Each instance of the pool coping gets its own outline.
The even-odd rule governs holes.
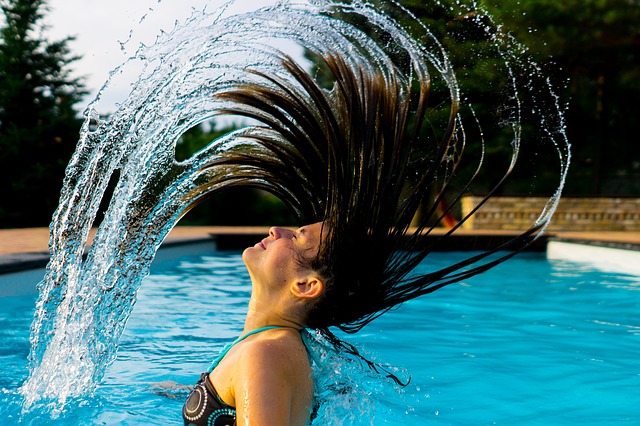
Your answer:
[[[19,230],[0,230],[0,274],[15,272],[46,267],[49,258],[45,241],[48,241],[48,228],[31,228]],[[175,228],[163,242],[161,249],[187,244],[212,241],[218,250],[240,250],[262,239],[268,232],[269,227],[223,227],[201,226],[192,227],[182,226]],[[553,232],[544,234],[534,241],[526,250],[536,252],[546,252],[548,243],[552,241],[567,242],[602,247],[640,251],[640,233],[618,232]],[[439,240],[446,233],[446,229],[435,229],[425,240],[425,245],[438,241],[437,251],[463,251],[486,250],[498,247],[520,233],[513,231],[472,230],[460,230],[443,240]],[[12,244],[11,238],[21,238],[21,244]],[[90,234],[90,241],[95,233]]]

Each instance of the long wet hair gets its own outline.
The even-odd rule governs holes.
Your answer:
[[[412,274],[416,267],[435,247],[424,243],[424,239],[450,212],[451,207],[439,213],[437,207],[445,190],[453,177],[459,160],[451,164],[450,151],[458,145],[457,121],[458,101],[452,98],[447,126],[441,136],[426,140],[422,129],[428,117],[429,78],[409,80],[394,69],[381,69],[371,62],[362,61],[355,67],[348,65],[344,58],[329,53],[321,58],[335,81],[331,89],[324,89],[312,75],[288,56],[282,55],[282,65],[289,75],[285,77],[255,73],[264,80],[264,84],[247,84],[232,88],[216,96],[229,102],[225,112],[256,119],[263,124],[242,133],[242,138],[253,143],[223,154],[214,166],[227,168],[232,184],[247,184],[275,193],[298,214],[302,223],[323,222],[323,241],[310,266],[324,278],[325,293],[310,312],[307,324],[310,328],[324,329],[335,326],[346,332],[354,332],[396,305],[485,271],[512,256],[516,249],[523,247],[541,225],[537,225],[503,246],[476,255],[443,269],[425,274]],[[515,250],[484,262],[480,261],[505,248]],[[467,216],[440,238],[445,239],[467,220]],[[414,222],[419,209],[423,218],[434,218],[429,226],[426,220]],[[459,201],[463,188],[453,204]]]

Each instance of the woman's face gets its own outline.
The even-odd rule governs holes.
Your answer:
[[[246,249],[243,253],[243,258],[253,282],[257,284],[265,285],[269,288],[281,288],[295,280],[309,274],[312,270],[305,266],[318,252],[321,235],[322,222],[304,226],[296,230],[278,227],[272,227],[269,232],[269,236],[252,247]]]

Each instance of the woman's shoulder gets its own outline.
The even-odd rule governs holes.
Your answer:
[[[248,342],[245,346],[242,351],[241,357],[249,360],[267,362],[273,362],[277,364],[289,362],[298,358],[308,359],[306,349],[299,333],[294,330],[273,330],[272,332],[263,335],[258,338]]]
[[[296,393],[304,390],[306,402],[312,393],[312,371],[305,348],[300,338],[284,333],[271,333],[270,337],[266,335],[246,343],[239,354],[233,379],[234,387],[249,390],[254,397],[261,392],[272,392],[276,389],[283,398],[296,398]]]
[[[264,424],[306,424],[308,420],[309,410],[313,396],[313,382],[309,363],[304,346],[297,332],[274,331],[247,342],[238,355],[238,361],[233,379],[234,398],[238,403],[239,415],[248,415],[250,420],[256,420],[250,415],[257,415],[262,421],[249,422]],[[250,412],[246,411],[248,400],[254,409]],[[283,418],[290,419],[289,423],[282,423]]]
[[[311,375],[311,368],[306,350],[299,333],[285,330],[275,330],[270,333],[261,336],[257,339],[253,339],[246,344],[238,355],[237,372],[252,381],[261,380],[269,381],[286,379],[289,384],[306,382],[307,378]]]

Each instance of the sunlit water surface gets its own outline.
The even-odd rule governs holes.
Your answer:
[[[411,383],[402,390],[345,360],[327,360],[331,370],[318,373],[328,382],[342,381],[344,393],[324,392],[329,401],[316,424],[401,424],[406,425],[455,424],[640,424],[640,403],[640,277],[600,272],[587,265],[547,259],[542,255],[525,254],[463,284],[452,286],[411,302],[383,316],[356,335],[346,337],[372,359],[395,366],[401,378],[411,375]],[[224,345],[241,331],[250,289],[240,253],[202,252],[187,254],[155,263],[139,292],[137,302],[120,343],[116,362],[108,368],[104,381],[94,396],[68,405],[58,419],[51,420],[42,408],[20,418],[22,398],[16,390],[27,377],[28,338],[35,296],[0,298],[0,424],[127,424],[181,424],[180,411],[186,392],[167,388],[167,383],[192,384]],[[430,268],[464,257],[464,253],[438,253],[426,258]]]

